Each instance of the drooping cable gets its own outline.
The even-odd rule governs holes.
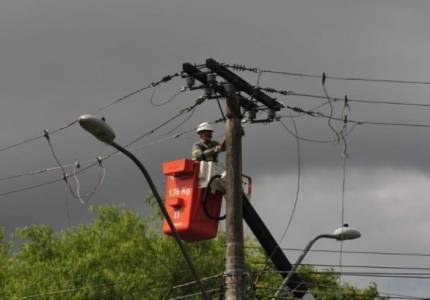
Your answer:
[[[335,142],[336,144],[339,143],[340,139],[339,132],[338,134],[337,130],[333,127],[331,122],[333,117],[334,111],[334,109],[332,101],[328,94],[326,86],[326,74],[324,73],[322,73],[322,87],[328,103],[330,107],[330,111],[327,123],[328,123],[329,128],[331,129],[336,136],[336,140]]]
[[[296,137],[297,159],[297,182],[295,198],[290,216],[286,227],[283,233],[282,234],[278,244],[281,244],[282,242],[285,238],[287,234],[292,223],[293,218],[294,218],[297,206],[299,199],[301,183],[301,155],[300,140],[298,137],[298,131],[296,123],[294,119],[291,119],[294,127],[294,132]],[[286,129],[286,125],[280,119],[280,124]]]
[[[154,133],[161,128],[165,126],[186,112],[192,110],[193,108],[201,103],[196,102],[194,105],[181,109],[178,113],[174,115],[170,118],[154,128],[148,131],[134,139],[132,141],[125,145],[125,147],[129,147],[142,139]],[[0,192],[0,197],[2,197],[17,193],[26,191],[60,182],[65,179],[61,178],[42,183],[28,186],[21,188],[1,193]],[[84,168],[82,168],[75,174],[78,174],[98,165],[96,161]],[[191,132],[195,130],[195,127],[191,130],[187,130],[186,132],[173,135],[174,136],[162,138],[165,140],[172,138],[176,138],[182,136],[183,134]],[[109,158],[118,154],[118,151],[114,151],[102,158],[104,160]],[[51,169],[61,169],[65,167],[62,165]],[[15,178],[18,176],[23,176],[28,174],[27,172],[26,174],[16,175],[12,176]],[[36,171],[42,173],[47,171],[47,169]],[[215,123],[222,121],[222,119],[219,119],[212,122]],[[73,175],[70,174],[66,174],[66,179]]]
[[[142,92],[150,88],[154,88],[160,84],[171,80],[176,77],[180,76],[180,73],[173,73],[175,74],[165,76],[160,80],[156,82],[153,82],[143,87],[129,93],[121,97],[106,105],[99,108],[95,111],[94,110],[93,114],[96,114],[114,105]]]
[[[294,137],[302,141],[308,142],[321,143],[331,143],[334,141],[332,140],[321,140],[306,138],[296,135],[294,131],[293,131],[289,128],[288,127],[285,123],[283,123],[283,127],[284,127],[286,131]],[[285,117],[290,118],[292,117],[285,116]]]
[[[155,93],[155,87],[153,91],[153,92],[150,98],[150,102],[152,106],[159,107],[163,106],[168,104],[178,97],[178,96],[185,91],[182,89],[175,93],[170,97],[166,100],[162,102],[158,103],[155,103],[153,100]]]
[[[299,200],[301,181],[301,154],[300,141],[298,137],[298,130],[294,118],[291,118],[292,122],[294,126],[294,136],[296,137],[297,157],[297,183],[295,199],[293,205],[293,206],[287,225],[278,242],[278,245],[267,258],[265,266],[264,265],[263,270],[267,270],[269,266],[270,261],[275,253],[279,249],[279,245],[283,242],[288,232],[293,219],[295,215],[297,205]],[[253,284],[256,285],[260,278],[262,274],[257,274]],[[286,129],[286,125],[280,120],[281,125]]]
[[[67,173],[64,167],[60,161],[51,142],[50,136],[49,132],[45,129],[44,132],[44,136],[49,146],[51,153],[58,165],[61,169],[62,173],[62,178],[67,186],[69,191],[75,199],[77,196],[72,189],[68,180],[69,175]]]
[[[75,181],[76,187],[76,195],[81,204],[87,204],[92,197],[99,189],[103,184],[106,173],[106,169],[103,164],[101,155],[96,158],[98,165],[99,169],[98,178],[98,182],[94,188],[91,191],[84,195],[81,195],[80,190],[80,182],[77,176],[77,171],[80,167],[80,165],[78,161],[76,161],[74,165],[72,174]]]

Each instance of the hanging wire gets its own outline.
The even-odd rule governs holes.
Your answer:
[[[154,96],[156,91],[154,87],[153,93],[151,94],[150,101],[151,105],[156,107],[160,107],[168,104],[178,97],[178,96],[185,91],[182,89],[175,93],[170,97],[166,100],[162,102],[158,103],[155,103],[153,100]]]
[[[176,114],[164,122],[154,128],[139,136],[124,146],[127,148],[136,143],[142,139],[148,136],[153,134],[161,128],[165,126],[186,112],[192,110],[195,106],[200,104],[198,103],[193,105],[185,108],[181,110]],[[6,192],[0,193],[0,197],[2,197],[26,191],[45,186],[60,182],[65,179],[61,178],[42,183],[28,186],[23,188],[13,190]],[[21,174],[9,176],[4,178],[4,180],[23,176],[40,174],[54,170],[63,169],[66,167],[62,165],[61,166],[28,172]],[[135,149],[139,149],[146,146],[151,145],[168,140],[174,138],[178,138],[184,135],[195,131],[196,128],[192,128],[192,129],[166,137],[154,142],[149,143],[141,147]],[[86,168],[82,168],[75,173],[78,174],[98,165],[98,162],[95,160],[90,160],[85,163],[90,163]],[[119,151],[114,151],[109,154],[101,157],[102,162],[103,161],[119,154]],[[223,121],[223,119],[218,119],[211,122],[213,124],[218,123]],[[66,179],[72,176],[71,174],[66,174]],[[74,166],[72,164],[66,166]],[[63,176],[65,172],[64,170]]]
[[[49,133],[45,128],[44,133],[44,137],[45,137],[50,149],[52,155],[60,168],[62,172],[63,177],[62,178],[67,186],[69,188],[68,189],[74,198],[78,198],[77,197],[71,187],[68,180],[68,175],[64,167],[60,161],[51,142]]]
[[[302,141],[308,142],[321,143],[331,143],[333,142],[332,138],[331,140],[321,140],[306,138],[296,135],[296,133],[289,128],[288,127],[285,123],[282,123],[286,131],[294,137]],[[292,117],[285,116],[285,118],[290,118]]]
[[[291,119],[292,122],[294,127],[294,132],[296,137],[297,157],[297,182],[296,193],[294,202],[291,214],[286,227],[278,243],[279,244],[283,243],[282,242],[285,238],[288,232],[293,219],[295,215],[296,209],[299,199],[300,190],[301,182],[301,155],[300,140],[298,137],[298,131],[296,123],[294,119]],[[280,123],[285,129],[286,125],[281,120]]]
[[[297,153],[297,174],[298,172],[297,181],[297,185],[295,198],[290,216],[286,227],[282,234],[277,246],[268,257],[265,264],[263,270],[267,270],[269,266],[271,260],[273,256],[279,248],[279,246],[285,238],[288,232],[293,219],[295,215],[296,209],[299,199],[300,190],[301,182],[301,155],[300,140],[298,137],[298,130],[294,118],[291,118],[292,122],[294,126],[294,136],[296,137]],[[257,284],[262,274],[257,274],[253,283],[255,285]],[[285,128],[287,127],[280,119],[280,124]]]
[[[322,73],[322,85],[324,93],[327,99],[327,101],[330,107],[330,111],[328,119],[328,123],[327,121],[329,127],[333,132],[336,136],[336,140],[335,142],[336,144],[339,143],[340,139],[339,132],[338,134],[337,130],[333,127],[331,122],[333,117],[334,111],[334,109],[331,98],[329,97],[326,86],[326,74],[324,73]]]
[[[80,167],[80,165],[78,161],[76,161],[74,165],[72,174],[76,184],[76,194],[78,199],[81,203],[82,204],[87,204],[92,197],[100,188],[103,184],[106,173],[106,169],[103,164],[102,161],[102,157],[100,156],[96,158],[99,167],[98,182],[94,188],[91,191],[84,195],[81,195],[80,190],[80,182],[77,176],[77,171]]]
[[[165,76],[160,80],[156,82],[153,82],[143,87],[129,93],[115,100],[109,104],[106,105],[99,108],[94,112],[91,114],[96,114],[114,105],[142,92],[150,88],[154,88],[160,84],[171,80],[176,77],[180,76],[180,73],[173,73],[175,74]]]

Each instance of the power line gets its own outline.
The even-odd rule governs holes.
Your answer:
[[[387,293],[388,292],[377,292],[377,298],[371,298],[374,299],[379,299],[383,298],[396,299],[427,300],[430,298],[424,298],[413,296],[404,295]],[[347,297],[349,294],[348,292],[344,292],[340,290],[338,291],[313,290],[311,294],[320,295],[326,295],[343,296]],[[274,291],[278,290],[276,288],[266,287],[256,287],[260,290]],[[353,294],[353,297],[356,298],[370,299],[368,295]],[[275,299],[291,299],[287,294],[286,296],[279,296]],[[273,299],[273,296],[265,296],[258,299]],[[300,292],[308,292],[304,290],[296,289],[293,291]],[[328,286],[328,288],[334,288],[329,286]],[[322,285],[317,285],[318,287]],[[325,287],[324,285],[321,287]],[[342,299],[344,298],[339,298]]]
[[[387,79],[376,78],[356,77],[334,76],[326,76],[327,79],[347,81],[358,81],[367,82],[386,83],[407,84],[426,85],[430,85],[430,81],[405,80]],[[242,65],[235,64],[231,65],[227,64],[224,64],[225,67],[228,67],[238,71],[248,71],[256,73],[260,72],[274,74],[290,76],[297,77],[310,78],[321,79],[323,75],[310,74],[304,73],[288,72],[257,68],[253,67],[249,67]]]
[[[178,73],[174,73],[176,74],[168,75],[164,76],[160,81],[153,82],[146,86],[138,89],[127,94],[119,98],[108,104],[97,109],[94,113],[97,113],[102,111],[133,96],[142,92],[150,88],[155,87],[162,83],[169,81],[174,78],[181,75]],[[0,152],[6,151],[13,148],[17,147],[21,145],[29,143],[45,137],[46,135],[42,134],[29,138],[25,139],[10,145],[6,146],[0,148]],[[65,129],[70,127],[78,122],[78,120],[75,120],[59,128],[50,131],[51,136]]]
[[[177,300],[184,299],[200,295],[202,293],[200,292],[195,292],[197,293],[192,293],[185,295],[172,298],[166,299],[169,300]],[[224,291],[223,290],[222,288],[215,288],[213,289],[205,290],[206,293],[211,294],[215,293],[216,292],[220,293]]]
[[[401,256],[430,257],[430,253],[417,253],[409,252],[411,253],[403,252],[394,252],[372,251],[358,251],[344,250],[343,253],[356,254],[375,255],[396,256]],[[323,249],[310,249],[309,252],[333,253],[339,253],[339,250]],[[303,252],[304,248],[289,248],[281,247],[282,250],[289,251],[296,251]],[[256,246],[252,247],[247,246],[246,248],[254,249],[261,248]]]
[[[384,100],[372,100],[368,99],[350,98],[348,96],[348,101],[351,102],[371,104],[394,105],[399,106],[403,106],[422,107],[429,108],[430,104],[421,103],[407,102],[403,102]],[[293,96],[310,98],[321,99],[326,99],[326,97],[324,96],[313,94],[296,92],[291,90],[277,90],[273,88],[268,87],[266,88],[260,88],[264,91],[271,93],[277,93],[286,96]],[[334,102],[343,101],[343,98],[335,97],[330,97]]]
[[[355,268],[360,269],[358,268],[367,269],[383,269],[402,270],[407,270],[426,271],[430,271],[430,267],[408,267],[398,266],[378,265],[343,265],[344,268]],[[310,262],[308,263],[303,263],[299,265],[304,266],[315,267],[332,268],[336,268],[340,266],[337,264],[326,264],[314,263]],[[263,265],[267,262],[265,260],[263,261],[253,261],[253,264],[259,264]]]
[[[430,124],[407,123],[388,122],[368,121],[361,121],[348,119],[346,122],[348,123],[360,125],[373,125],[390,126],[411,127],[430,128]],[[330,118],[329,116],[320,112],[305,110],[299,107],[289,106],[287,106],[287,108],[296,112],[307,114],[307,115],[315,117]],[[332,120],[335,120],[341,122],[345,122],[342,118],[331,117]],[[284,117],[289,117],[287,116],[281,116]]]
[[[61,178],[57,179],[38,184],[32,185],[18,189],[6,192],[0,193],[0,197],[8,196],[9,195],[26,191],[49,185],[60,182],[65,179]],[[125,147],[128,147],[134,144],[140,140],[154,133],[159,129],[166,125],[187,111],[187,109],[193,109],[189,107],[181,110],[182,113],[174,115],[174,116],[153,129],[138,137],[128,143]],[[58,166],[45,169],[27,172],[19,174],[6,177],[0,178],[0,180],[7,180],[20,177],[31,175],[38,175],[47,172],[55,170],[62,169]],[[151,142],[139,147],[134,148],[134,150],[137,150],[147,146],[156,144],[167,140],[174,139],[178,138],[184,135],[195,131],[196,127],[192,127],[194,128]],[[75,175],[85,171],[95,166],[99,165],[99,159],[94,159],[83,162],[91,164],[86,167],[81,169],[75,173]],[[109,154],[99,158],[103,161],[111,157],[119,154],[119,151],[114,151]],[[209,123],[218,123],[224,121],[223,119],[218,119]],[[63,165],[63,167],[73,166],[73,164],[69,164],[67,165]],[[74,175],[72,174],[66,176],[67,179]]]
[[[46,168],[27,171],[16,174],[0,177],[0,181],[5,181],[22,177],[38,175],[55,171],[62,169],[59,165],[51,167]],[[197,127],[193,127],[184,131],[150,142],[146,143],[141,146],[132,148],[131,150],[138,150],[148,146],[154,145],[172,139],[176,139],[182,137],[182,136],[190,133],[194,133]],[[96,162],[100,159],[103,161],[108,157],[106,156],[101,156],[101,157],[94,159],[85,160],[80,162],[81,167],[84,164]],[[214,124],[226,121],[222,118],[210,122],[208,123]],[[71,163],[67,164],[63,164],[63,167],[66,168],[73,167],[75,163]],[[108,155],[111,156],[113,155]]]

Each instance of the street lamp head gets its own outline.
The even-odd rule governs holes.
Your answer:
[[[112,128],[103,120],[93,115],[89,114],[84,114],[79,119],[79,123],[81,127],[90,133],[94,136],[99,140],[108,144],[111,144],[115,138],[115,134]]]
[[[333,236],[339,241],[356,239],[360,237],[361,237],[361,233],[357,230],[345,226],[342,227],[337,229],[333,232]]]

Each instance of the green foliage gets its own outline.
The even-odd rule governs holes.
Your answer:
[[[97,216],[91,224],[79,226],[65,231],[55,232],[47,226],[36,226],[17,229],[13,242],[4,242],[4,231],[0,229],[0,299],[169,299],[199,292],[196,284],[185,284],[192,282],[193,278],[173,239],[161,234],[158,228],[152,228],[153,221],[143,220],[133,213],[119,206],[98,206],[91,209]],[[225,235],[221,233],[215,240],[187,244],[187,247],[202,278],[206,289],[212,290],[211,299],[221,299],[223,282],[222,273],[224,269]],[[337,276],[316,274],[311,267],[301,269],[307,281],[314,283],[313,290],[319,299],[379,299],[376,286],[372,285],[362,291],[349,285],[338,286]],[[275,293],[272,289],[280,286],[281,278],[277,273],[264,272],[257,281],[254,275],[247,278],[248,299],[262,299]],[[247,269],[251,275],[257,274],[265,257],[252,238],[246,238],[246,244],[251,247],[246,250]],[[197,294],[185,299],[201,299]]]

